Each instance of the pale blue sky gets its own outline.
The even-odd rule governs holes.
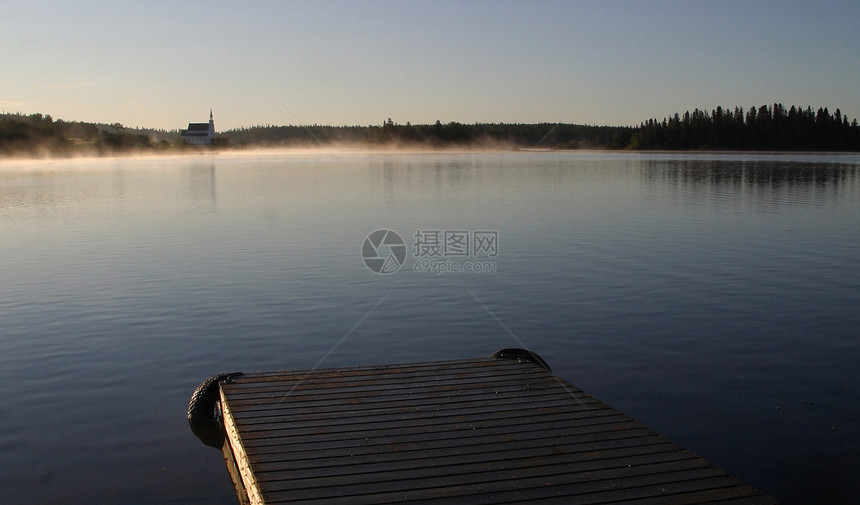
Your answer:
[[[0,10],[0,107],[8,112],[41,112],[57,118],[170,129],[206,119],[212,106],[218,130],[257,124],[379,124],[389,117],[398,123],[467,122],[556,122],[627,125],[697,108],[775,103],[838,107],[851,118],[860,117],[860,2],[739,1],[683,2],[607,1],[228,1],[4,1]]]

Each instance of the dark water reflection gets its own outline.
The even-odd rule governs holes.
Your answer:
[[[524,345],[540,353],[561,376],[787,503],[854,503],[860,496],[854,476],[860,473],[859,401],[860,315],[860,156],[510,153],[503,154],[243,156],[191,159],[113,160],[0,164],[0,379],[6,388],[0,416],[0,483],[7,503],[234,503],[231,487],[218,453],[196,442],[183,418],[189,395],[201,380],[214,372],[290,369],[482,356],[504,347]],[[369,232],[383,227],[401,232],[412,252],[415,229],[498,230],[497,273],[433,275],[413,273],[414,256],[395,274],[380,277],[363,266],[360,245]]]
[[[765,205],[784,203],[790,205],[813,203],[826,204],[831,203],[843,193],[856,194],[858,181],[856,171],[849,167],[839,164],[753,162],[731,163],[704,160],[656,161],[643,161],[642,177],[645,184],[658,190],[686,194],[692,198],[719,195],[725,196],[752,197],[754,201],[764,201]]]
[[[683,184],[692,183],[701,183],[724,184],[735,186],[750,185],[759,185],[774,188],[784,186],[808,185],[825,186],[837,186],[855,175],[852,169],[840,164],[802,163],[793,162],[781,163],[758,161],[734,163],[711,160],[680,160],[666,161],[642,160],[643,175],[646,179],[665,180]]]

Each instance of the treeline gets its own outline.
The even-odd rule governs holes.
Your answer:
[[[278,126],[262,125],[229,130],[218,133],[218,137],[226,140],[229,145],[242,147],[285,147],[308,146],[320,144],[341,143],[360,143],[364,141],[368,127],[360,126],[330,126],[317,124],[308,126],[298,126],[290,125]]]
[[[474,123],[397,124],[390,117],[380,125],[360,126],[257,126],[224,131],[217,136],[214,147],[218,149],[252,147],[301,147],[340,144],[384,148],[389,146],[428,148],[465,147],[570,149],[701,150],[761,150],[860,151],[860,129],[856,119],[850,120],[837,109],[831,114],[827,108],[812,109],[793,106],[787,111],[782,104],[760,107],[725,109],[718,107],[710,112],[697,109],[659,120],[651,119],[635,127],[603,126],[564,124]],[[202,148],[188,145],[179,137],[179,131],[127,128],[120,124],[100,124],[54,120],[48,115],[1,114],[0,119],[0,154],[25,156],[94,154],[99,155],[140,152],[180,152]]]
[[[338,143],[373,146],[458,147],[507,147],[571,149],[585,148],[606,149],[622,149],[630,144],[635,128],[544,123],[532,124],[480,123],[466,124],[456,122],[414,125],[410,123],[398,124],[389,118],[380,126],[373,125],[369,126],[257,126],[226,131],[221,133],[234,146],[297,146]]]
[[[831,114],[826,107],[814,111],[810,106],[805,109],[794,106],[787,110],[781,103],[771,106],[751,107],[747,110],[737,107],[732,110],[724,110],[720,106],[709,113],[698,109],[658,121],[653,118],[641,124],[632,138],[629,148],[634,149],[697,150],[809,150],[860,151],[860,131],[856,118],[851,121],[837,109]]]
[[[107,155],[137,152],[166,151],[182,150],[186,147],[179,139],[179,133],[174,131],[128,128],[119,123],[107,124],[78,122],[56,121],[50,116],[37,113],[28,115],[18,114],[0,114],[0,156],[42,156]]]
[[[291,146],[336,143],[348,143],[375,146],[395,145],[436,147],[477,146],[505,146],[521,148],[667,150],[761,150],[860,151],[860,129],[856,119],[850,120],[837,109],[831,114],[827,108],[803,108],[792,106],[787,111],[782,104],[760,107],[725,109],[718,107],[710,112],[697,109],[659,120],[651,119],[635,127],[601,126],[544,123],[532,124],[479,123],[465,124],[454,122],[426,125],[398,124],[389,119],[380,126],[259,126],[222,132],[232,145]]]

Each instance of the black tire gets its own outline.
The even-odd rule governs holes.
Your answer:
[[[193,393],[189,402],[187,415],[191,431],[206,445],[220,449],[224,440],[224,429],[220,411],[220,400],[219,383],[227,383],[244,374],[240,372],[232,372],[213,375],[201,383]]]
[[[539,356],[535,353],[530,351],[518,348],[507,348],[494,352],[489,358],[516,360],[521,362],[524,361],[530,361],[540,366],[549,372],[552,372],[550,366]]]

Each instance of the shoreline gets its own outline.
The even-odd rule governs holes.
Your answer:
[[[770,156],[793,155],[848,156],[860,156],[860,151],[806,150],[649,150],[587,148],[576,149],[534,148],[515,146],[484,146],[480,145],[439,147],[435,146],[410,146],[320,145],[314,146],[219,147],[211,150],[190,148],[177,151],[139,150],[98,153],[91,152],[71,153],[60,153],[45,151],[30,153],[0,154],[0,163],[13,162],[87,160],[137,158],[170,158],[255,155],[304,155],[325,154],[329,155],[344,154],[354,155],[369,154],[548,154],[574,154],[579,153],[598,154],[665,155],[749,155]]]

